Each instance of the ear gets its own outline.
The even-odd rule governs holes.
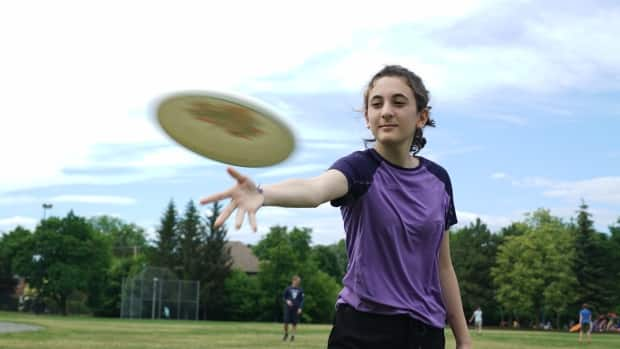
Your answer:
[[[418,113],[418,120],[416,123],[416,127],[421,129],[422,128],[427,124],[429,117],[429,113],[428,108],[424,108],[423,110]]]

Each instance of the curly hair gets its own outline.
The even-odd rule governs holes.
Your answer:
[[[372,77],[364,93],[364,112],[367,113],[368,109],[368,99],[369,91],[373,88],[376,81],[383,77],[399,77],[403,79],[411,89],[415,97],[417,110],[419,112],[425,109],[429,111],[429,117],[426,122],[425,126],[435,127],[436,125],[435,121],[430,118],[430,109],[432,108],[429,104],[430,94],[420,77],[406,68],[399,65],[387,65]],[[423,128],[416,128],[410,150],[413,155],[417,154],[426,144],[426,139],[423,135]],[[376,139],[369,139],[365,142],[372,142]]]

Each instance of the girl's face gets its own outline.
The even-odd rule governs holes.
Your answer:
[[[414,94],[403,78],[387,76],[377,79],[368,94],[367,109],[365,113],[366,123],[376,140],[384,146],[400,146],[406,143],[409,147],[413,140],[413,136],[417,127],[422,128],[426,123],[428,116],[428,112],[424,110],[418,113]]]

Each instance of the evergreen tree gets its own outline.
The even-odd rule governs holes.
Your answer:
[[[150,262],[155,266],[168,268],[171,270],[175,270],[179,262],[179,244],[177,232],[179,217],[174,203],[171,199],[163,215],[159,226],[156,231],[155,248]]]
[[[575,308],[580,304],[585,303],[591,304],[596,311],[606,312],[610,310],[609,308],[614,306],[613,301],[615,295],[613,294],[614,286],[608,275],[608,265],[612,252],[607,247],[607,237],[603,234],[597,233],[586,203],[582,201],[577,212],[576,224],[574,225],[575,243],[575,257],[574,270],[579,286],[579,293],[577,302]]]
[[[187,204],[183,217],[179,222],[177,232],[177,236],[179,243],[179,254],[182,268],[180,275],[182,279],[189,280],[201,280],[201,267],[202,259],[200,254],[202,242],[202,239],[205,235],[205,227],[194,203],[191,199]]]
[[[227,245],[227,230],[224,225],[215,228],[215,222],[221,211],[221,206],[219,202],[214,202],[211,207],[211,211],[206,218],[207,227],[206,231],[205,242],[202,251],[203,273],[202,271],[201,285],[203,316],[210,319],[221,319],[226,316],[226,299],[225,282],[231,273],[232,259],[230,253],[230,249]]]

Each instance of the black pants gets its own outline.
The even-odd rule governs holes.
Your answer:
[[[345,304],[340,304],[337,309],[333,327],[328,342],[328,349],[428,349],[445,349],[445,342],[444,329],[427,325],[406,315],[382,315],[360,312]]]

